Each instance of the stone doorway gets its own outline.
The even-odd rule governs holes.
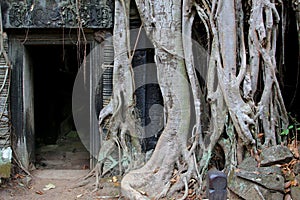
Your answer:
[[[27,45],[25,48],[26,62],[25,71],[29,80],[24,80],[32,86],[26,90],[32,90],[33,99],[31,97],[33,109],[31,112],[34,116],[34,146],[35,158],[33,162],[36,168],[41,169],[85,169],[89,168],[89,159],[90,155],[88,151],[81,141],[74,124],[72,109],[72,91],[75,79],[82,60],[83,56],[78,50],[77,45]]]
[[[92,168],[95,164],[95,157],[99,153],[100,142],[98,130],[98,123],[95,108],[95,93],[98,80],[98,74],[101,74],[101,65],[103,54],[103,47],[99,45],[94,39],[93,30],[86,30],[85,36],[87,41],[78,40],[77,31],[72,29],[63,31],[61,30],[30,30],[25,37],[22,31],[15,31],[8,33],[9,37],[9,55],[12,59],[11,84],[10,107],[11,105],[11,116],[14,135],[13,144],[17,158],[25,169],[30,169],[31,163],[47,168],[47,167],[68,169],[68,166],[48,165],[39,162],[46,158],[40,158],[38,154],[41,146],[51,147],[52,155],[50,155],[55,157],[61,149],[54,149],[58,147],[69,147],[65,142],[66,137],[72,140],[77,140],[78,143],[82,142],[87,150],[83,153],[85,162],[79,166],[83,168]],[[73,118],[84,115],[81,119],[82,126],[78,130],[74,129],[70,108],[74,107],[74,102],[71,98],[74,81],[77,70],[86,81],[84,84],[84,91],[80,90],[79,99],[75,106],[85,106],[73,113]],[[66,160],[68,156],[75,154],[76,156],[80,154],[79,147],[75,148],[71,146],[67,151],[63,151],[60,158]],[[83,56],[83,51],[86,51],[86,58],[85,73],[82,73],[82,68],[79,69]],[[81,140],[78,140],[76,132],[80,132]],[[82,83],[75,80],[75,85],[79,84],[81,88]]]

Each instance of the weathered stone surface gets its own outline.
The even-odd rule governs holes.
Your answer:
[[[250,172],[251,171],[253,172],[258,170],[257,163],[257,161],[252,157],[247,157],[249,158],[245,158],[242,162],[243,163],[239,164],[238,168],[241,169],[246,170]]]
[[[297,175],[295,178],[295,179],[299,184],[300,182],[300,175]]]
[[[293,155],[289,149],[285,146],[277,145],[278,146],[274,146],[264,149],[261,154],[261,166],[270,166],[276,164],[286,163],[292,160],[293,159]]]
[[[291,196],[293,200],[300,200],[300,186],[296,186],[298,187],[291,187]]]
[[[291,195],[290,194],[286,194],[284,197],[284,200],[292,200]]]
[[[292,185],[291,189],[291,193],[290,196],[291,194],[291,199],[296,200],[300,200],[300,186],[298,185],[297,187],[293,187]],[[298,175],[293,179],[298,183],[300,183],[300,175]]]
[[[12,80],[10,80],[9,71],[9,62],[6,57],[5,59],[4,53],[0,53],[0,83],[1,87],[0,104],[0,114],[1,112],[0,119],[0,148],[2,148],[10,146],[10,141],[11,127],[9,101],[7,101],[9,98],[10,93],[9,92],[10,88],[10,84],[8,83]],[[0,48],[3,49],[5,53],[8,53],[8,38],[6,33],[3,33],[3,44],[0,44]]]
[[[284,177],[280,175],[274,174],[261,174],[253,173],[241,170],[242,171],[237,172],[236,174],[237,176],[248,180],[260,185],[264,186],[264,187],[272,190],[276,190],[282,192],[284,192]]]
[[[257,172],[265,174],[275,174],[282,175],[282,171],[281,171],[280,167],[274,165],[266,167],[257,167],[257,162],[253,157],[249,157],[245,159],[244,159],[242,163],[237,167],[240,169],[242,169],[249,172]]]
[[[300,162],[299,162],[295,164],[293,168],[293,172],[296,174],[300,174]]]
[[[77,11],[76,5],[78,3],[74,0],[50,0],[28,1],[2,0],[1,2],[3,13],[3,23],[5,28],[61,28],[59,27],[73,28],[78,27],[79,22],[77,17],[80,17],[80,22],[83,27],[96,28],[111,28],[113,24],[112,20],[113,18],[113,4],[111,0],[104,1],[90,0],[82,0]]]
[[[271,200],[282,200],[284,198],[284,194],[277,192],[275,192],[269,191],[270,197]]]
[[[254,199],[258,200],[271,199],[283,199],[284,195],[282,193],[278,192],[272,191],[252,182],[242,178],[238,177],[236,173],[233,171],[229,174],[228,181],[228,188],[233,192],[244,199]]]

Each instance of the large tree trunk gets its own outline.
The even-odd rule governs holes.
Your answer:
[[[170,189],[172,176],[176,176],[174,171],[175,163],[182,163],[182,161],[186,163],[187,143],[190,125],[190,92],[186,75],[185,64],[183,57],[183,50],[181,28],[181,4],[177,0],[170,1],[138,1],[136,2],[141,15],[142,20],[147,33],[154,45],[155,49],[155,60],[157,68],[158,79],[164,102],[165,109],[167,114],[166,119],[166,125],[153,154],[149,161],[140,169],[128,173],[122,180],[122,194],[131,199],[140,199],[147,198],[142,194],[146,194],[150,197],[160,197],[165,196]],[[183,177],[178,181],[183,183],[183,178],[186,182],[190,177]],[[176,167],[180,170],[187,167],[182,165]],[[172,187],[177,187],[176,184]]]

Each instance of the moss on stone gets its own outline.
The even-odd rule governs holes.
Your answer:
[[[8,178],[10,177],[11,169],[11,164],[9,161],[8,163],[2,164],[0,166],[0,178]]]

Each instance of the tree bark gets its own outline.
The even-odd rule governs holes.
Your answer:
[[[180,157],[183,156],[182,162],[188,164],[186,158],[184,157],[187,153],[187,142],[190,125],[190,95],[183,56],[183,49],[181,27],[181,3],[175,0],[161,1],[149,1],[151,0],[141,1],[136,1],[146,31],[155,48],[155,61],[158,73],[158,80],[162,94],[167,115],[165,128],[159,140],[152,156],[148,162],[142,168],[128,173],[123,179],[121,184],[122,194],[131,199],[141,199],[151,197],[159,198],[165,196],[173,188],[171,187],[180,189],[184,183],[183,175],[178,183],[171,185],[170,181],[172,176],[177,176],[174,172],[176,162],[179,163]],[[177,166],[177,170],[183,170],[181,166]],[[142,194],[147,194],[147,197]],[[139,192],[144,191],[144,193]]]

